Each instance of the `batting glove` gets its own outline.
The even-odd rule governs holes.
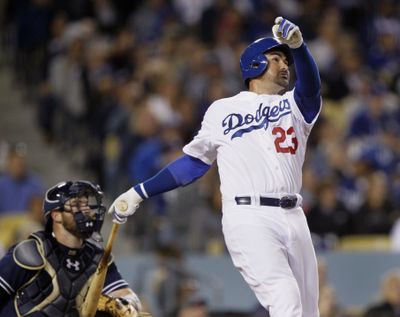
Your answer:
[[[127,220],[127,218],[135,213],[143,199],[140,196],[135,190],[136,189],[132,188],[127,191],[119,196],[112,204],[108,211],[109,213],[113,213],[113,218],[114,216],[113,222],[120,224],[124,224]]]
[[[303,43],[303,39],[302,34],[298,26],[288,20],[278,16],[275,20],[275,24],[272,28],[272,32],[275,38],[279,43],[283,44],[287,44],[291,49],[295,49],[300,47]]]

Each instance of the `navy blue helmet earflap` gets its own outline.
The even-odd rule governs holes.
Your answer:
[[[268,64],[268,60],[264,54],[267,52],[276,50],[284,53],[288,61],[289,65],[293,64],[293,57],[289,47],[285,44],[280,44],[276,39],[269,37],[265,37],[257,40],[250,44],[243,52],[240,59],[240,67],[242,75],[242,78],[247,88],[249,84],[249,80],[257,77],[264,73],[267,68]]]

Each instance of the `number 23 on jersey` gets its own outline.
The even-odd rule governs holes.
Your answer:
[[[298,141],[295,135],[295,132],[293,127],[291,127],[286,130],[283,128],[278,126],[273,128],[272,133],[276,137],[274,142],[277,153],[284,153],[295,154],[298,148]]]

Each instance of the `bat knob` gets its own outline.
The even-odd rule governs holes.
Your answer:
[[[123,212],[127,212],[128,208],[128,204],[125,200],[121,200],[117,202],[117,206],[115,207],[117,207],[119,211]]]

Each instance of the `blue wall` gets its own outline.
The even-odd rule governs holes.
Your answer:
[[[328,266],[328,278],[336,289],[339,302],[344,308],[362,308],[376,300],[379,294],[380,281],[384,273],[392,268],[400,267],[400,255],[396,254],[379,252],[375,253],[367,252],[332,252],[319,255],[325,258]],[[191,255],[186,258],[188,266],[200,278],[200,288],[205,295],[209,299],[210,307],[213,311],[252,311],[257,304],[257,300],[233,265],[229,256],[209,257],[201,255]],[[155,264],[153,256],[141,254],[133,257],[120,257],[116,259],[120,271],[132,288],[140,293],[144,288],[146,281],[146,274]]]
[[[381,280],[385,272],[393,268],[400,268],[400,254],[384,252],[337,252],[333,253],[320,254],[327,259],[328,269],[328,277],[331,282],[336,288],[338,300],[345,307],[363,307],[374,301],[379,297]]]

